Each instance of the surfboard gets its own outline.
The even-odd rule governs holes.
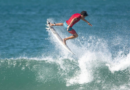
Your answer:
[[[70,49],[68,46],[63,43],[63,40],[60,36],[56,31],[53,26],[50,26],[50,22],[48,21],[47,21],[47,26],[48,28],[46,29],[49,29],[55,37],[64,48],[69,52],[73,54],[74,54]]]

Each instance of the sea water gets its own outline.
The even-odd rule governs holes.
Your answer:
[[[130,0],[0,0],[0,90],[130,90],[130,27]],[[85,19],[92,24],[92,27],[88,25],[88,24],[81,20],[73,26],[78,35],[78,38],[72,39],[67,41],[67,44],[76,55],[73,55],[63,48],[49,30],[46,29],[46,21],[48,20],[53,23],[62,23],[69,19],[71,15],[75,13],[79,13],[84,10],[90,15]],[[56,30],[61,37],[64,38],[71,36],[62,26],[54,26]]]

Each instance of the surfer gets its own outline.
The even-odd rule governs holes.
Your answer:
[[[69,19],[70,20],[68,20],[63,23],[58,23],[54,24],[50,23],[51,26],[64,26],[65,28],[65,30],[66,28],[68,32],[72,34],[72,36],[68,37],[63,39],[63,42],[66,46],[66,40],[73,39],[77,37],[78,37],[78,35],[74,29],[71,27],[78,22],[79,20],[80,22],[80,18],[81,19],[87,23],[89,24],[87,25],[93,26],[84,18],[89,15],[87,13],[86,11],[82,11],[81,13],[76,13],[72,15]]]

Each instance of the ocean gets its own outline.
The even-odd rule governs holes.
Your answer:
[[[130,0],[0,0],[0,90],[130,90]],[[62,47],[50,31],[46,29],[46,24],[47,20],[53,23],[62,23],[69,19],[71,15],[75,13],[79,13],[84,10],[90,15],[85,19],[93,25],[91,28],[88,24],[81,20],[72,27],[77,31],[78,37],[67,41],[67,44],[75,54],[75,56]],[[55,26],[57,33],[63,38],[71,36],[62,26]]]

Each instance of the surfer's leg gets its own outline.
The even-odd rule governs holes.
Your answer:
[[[78,34],[76,33],[71,36],[63,39],[63,42],[66,46],[66,40],[73,39],[78,37]]]
[[[63,26],[63,23],[58,23],[54,24],[50,23],[50,26]]]

